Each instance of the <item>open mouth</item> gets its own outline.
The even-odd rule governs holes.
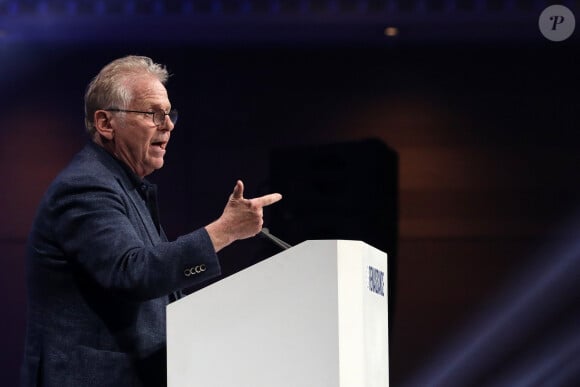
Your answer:
[[[168,143],[163,141],[160,141],[156,142],[152,142],[151,145],[155,147],[159,147],[161,149],[165,150],[167,144]]]

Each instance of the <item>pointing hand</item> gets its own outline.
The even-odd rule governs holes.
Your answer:
[[[244,198],[244,185],[242,181],[238,180],[220,218],[206,227],[214,246],[217,251],[237,240],[244,239],[254,236],[261,231],[263,224],[263,208],[272,204],[282,199],[282,195],[278,193],[274,193],[251,199]]]

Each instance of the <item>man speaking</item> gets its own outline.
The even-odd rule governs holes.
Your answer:
[[[171,106],[165,86],[168,76],[167,70],[147,57],[127,56],[107,64],[90,83],[85,94],[85,123],[91,140],[51,184],[40,203],[29,238],[27,250],[28,318],[24,361],[22,371],[22,386],[66,387],[107,386],[166,386],[166,357],[165,306],[181,296],[180,290],[206,281],[221,274],[217,252],[237,240],[253,236],[260,232],[263,222],[263,208],[282,199],[277,193],[251,199],[244,198],[244,184],[237,181],[223,212],[213,223],[169,242],[158,220],[156,187],[144,178],[163,166],[165,153],[178,116]]]

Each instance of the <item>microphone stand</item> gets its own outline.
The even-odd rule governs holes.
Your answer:
[[[271,234],[270,233],[268,228],[264,227],[260,232],[261,236],[265,237],[271,241],[279,247],[284,250],[291,248],[292,246]]]

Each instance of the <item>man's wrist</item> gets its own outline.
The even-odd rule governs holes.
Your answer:
[[[231,238],[230,233],[224,227],[220,220],[218,219],[205,227],[206,230],[210,238],[216,252],[217,252],[234,242],[235,239]]]

